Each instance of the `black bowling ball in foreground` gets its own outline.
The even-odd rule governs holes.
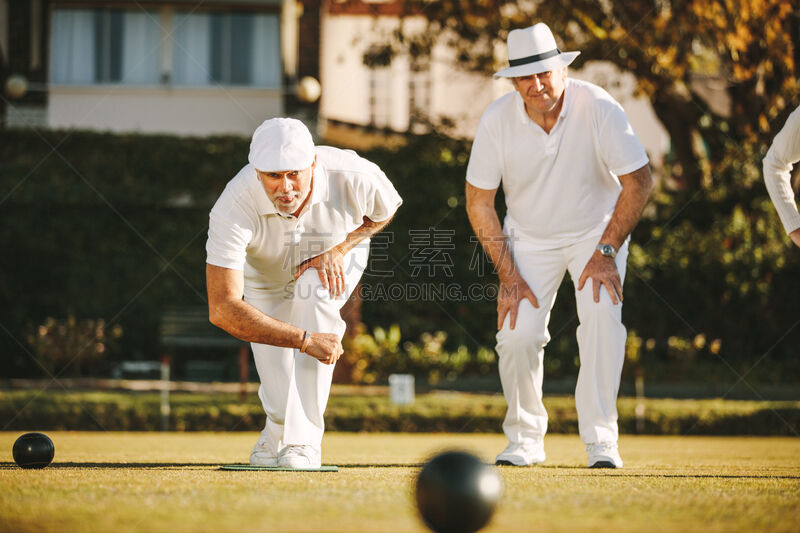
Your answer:
[[[435,456],[422,469],[417,479],[416,492],[417,506],[425,524],[435,533],[471,533],[479,530],[487,524],[493,513],[502,493],[502,481],[494,468],[485,464],[475,456],[465,452],[455,451],[448,451]]]
[[[28,469],[40,469],[49,465],[54,457],[54,445],[52,441],[48,436],[41,433],[26,433],[18,438],[14,443],[12,452],[14,460],[20,467]]]

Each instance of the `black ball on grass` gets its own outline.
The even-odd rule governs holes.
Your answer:
[[[54,445],[51,439],[47,435],[40,433],[26,433],[19,437],[15,442],[13,446],[12,452],[14,460],[20,467],[28,469],[40,469],[49,465],[54,457]]]
[[[479,530],[487,524],[493,513],[502,493],[502,480],[494,469],[469,453],[457,451],[448,451],[434,457],[424,465],[417,478],[416,491],[417,506],[424,523],[436,533],[471,533]]]

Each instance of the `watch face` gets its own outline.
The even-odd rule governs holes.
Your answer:
[[[613,246],[609,245],[602,245],[600,248],[601,254],[605,256],[613,256],[614,252]]]

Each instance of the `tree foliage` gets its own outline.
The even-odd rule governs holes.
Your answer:
[[[424,14],[428,20],[426,31],[415,35],[399,34],[395,45],[410,50],[431,49],[432,43],[442,38],[458,51],[459,60],[466,68],[490,73],[505,65],[498,60],[496,50],[503,50],[509,31],[543,21],[549,25],[565,49],[582,51],[574,66],[593,60],[606,60],[636,77],[638,92],[648,97],[671,138],[675,163],[669,172],[683,191],[715,185],[720,169],[752,152],[762,153],[790,112],[800,101],[798,70],[800,56],[800,3],[782,0],[656,0],[635,2],[579,0],[518,1],[514,0],[418,0],[407,3],[408,14]],[[697,79],[711,76],[722,84],[730,102],[729,113],[710,106],[697,87]]]

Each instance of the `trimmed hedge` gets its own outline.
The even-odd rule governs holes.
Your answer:
[[[329,431],[434,432],[500,432],[506,406],[503,395],[442,392],[418,394],[413,406],[394,406],[386,396],[332,395],[326,413],[326,426]],[[161,429],[159,393],[64,392],[0,391],[0,416],[6,430],[89,430],[156,431]],[[796,436],[800,428],[800,401],[773,402],[761,401],[645,399],[642,433],[672,435],[769,435]],[[173,393],[171,397],[170,429],[184,431],[260,431],[264,423],[264,413],[255,395],[250,395],[243,404],[237,395]],[[569,396],[549,396],[544,401],[549,414],[549,433],[577,433],[578,427],[573,398]],[[620,432],[630,434],[637,433],[635,412],[637,401],[632,398],[619,398]]]
[[[123,336],[105,360],[83,372],[106,377],[116,360],[159,358],[158,322],[166,306],[205,304],[204,249],[208,211],[225,184],[246,162],[248,139],[233,137],[193,138],[56,131],[42,132],[0,130],[0,247],[4,252],[0,280],[0,352],[7,377],[42,376],[42,371],[30,355],[25,336],[49,318],[104,319],[110,325],[122,325]],[[744,375],[749,383],[788,383],[800,375],[800,328],[796,325],[800,288],[800,256],[792,252],[762,184],[745,170],[753,168],[761,154],[744,154],[708,190],[656,193],[633,237],[625,291],[624,322],[644,346],[636,356],[650,379],[730,382]],[[490,295],[496,279],[469,226],[464,207],[464,176],[470,143],[433,135],[410,138],[408,144],[395,150],[376,149],[361,154],[381,165],[406,201],[385,234],[378,236],[362,285],[372,291],[365,297],[362,316],[368,331],[397,324],[404,340],[416,341],[424,332],[446,331],[448,351],[464,345],[472,352],[494,346],[495,303]],[[551,338],[544,364],[548,379],[575,376],[579,365],[574,330],[577,323],[571,280],[564,280],[550,322]],[[236,354],[180,353],[173,368],[179,378],[184,360],[234,358]],[[411,286],[428,292],[409,295]],[[496,202],[503,212],[501,193]]]

